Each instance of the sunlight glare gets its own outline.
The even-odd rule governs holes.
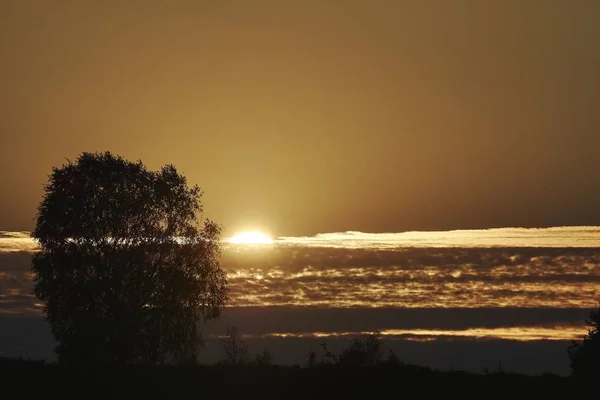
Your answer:
[[[259,232],[241,232],[230,238],[229,241],[230,243],[239,244],[273,244],[273,239],[267,235]]]

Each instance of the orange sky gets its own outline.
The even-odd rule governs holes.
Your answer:
[[[42,185],[51,168],[84,151],[112,151],[132,159],[141,159],[152,169],[169,162],[205,190],[206,214],[232,231],[257,228],[279,236],[350,230],[375,232],[508,226],[600,225],[600,50],[600,3],[594,0],[464,1],[127,1],[5,1],[0,2],[0,230],[31,230]]]

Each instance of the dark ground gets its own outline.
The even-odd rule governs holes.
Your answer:
[[[384,398],[417,397],[427,394],[472,394],[489,397],[502,393],[541,393],[555,397],[570,397],[577,393],[590,392],[598,383],[578,381],[572,378],[553,375],[531,376],[498,372],[483,374],[474,374],[459,372],[443,372],[415,366],[404,365],[369,368],[349,368],[327,365],[310,368],[270,366],[263,367],[251,366],[234,367],[221,365],[207,366],[170,366],[115,368],[73,368],[40,362],[12,360],[0,360],[0,372],[3,394],[13,391],[18,398],[89,398],[112,399],[118,398],[137,399],[179,399],[208,397],[219,398],[302,399],[325,398]]]

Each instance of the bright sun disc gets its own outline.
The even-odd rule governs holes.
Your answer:
[[[267,235],[259,232],[241,232],[230,238],[229,241],[230,243],[241,244],[269,244],[273,243],[273,239]]]

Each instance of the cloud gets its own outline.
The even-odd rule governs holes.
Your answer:
[[[493,247],[497,246],[506,247],[600,247],[600,226],[575,226],[573,227],[524,228],[504,228],[469,230],[431,231],[415,231],[396,233],[368,233],[353,231],[330,233],[323,233],[308,237],[280,237],[277,241],[277,245],[288,245],[312,247],[372,248],[427,247]]]
[[[278,237],[274,242],[275,247],[316,247],[356,249],[391,249],[419,247],[424,248],[440,248],[521,247],[563,247],[594,248],[600,247],[600,226],[566,226],[564,227],[532,228],[501,228],[470,230],[428,231],[414,231],[395,233],[369,233],[353,231],[330,233],[321,233],[313,236],[295,237]],[[0,231],[0,252],[18,250],[34,251],[37,247],[36,243],[31,239],[29,232],[16,232]],[[230,249],[235,249],[239,246],[225,241],[224,246]]]
[[[291,244],[270,246],[226,246],[221,260],[223,268],[229,273],[230,306],[270,306],[394,308],[485,308],[511,307],[591,308],[600,294],[600,248],[576,247],[472,247],[414,247],[396,248],[328,247]],[[30,265],[31,247],[18,248],[15,244],[5,244],[3,248],[11,249],[0,253],[0,313],[8,309],[15,313],[18,304],[23,304],[23,312],[40,309],[33,300],[26,304],[24,298],[12,299],[16,289],[30,293],[32,288]],[[572,237],[577,234],[582,240],[597,233],[597,227],[582,228],[563,228],[530,230],[512,229],[490,230],[506,237],[522,238],[527,235],[537,237]],[[1,241],[28,240],[26,234],[3,232]],[[473,234],[483,231],[458,231]]]
[[[31,266],[31,252],[21,251],[0,252],[0,315],[13,315],[37,313],[41,312],[41,305],[31,293],[33,289]]]
[[[36,243],[31,239],[29,232],[18,232],[0,231],[0,254],[8,252],[17,251],[35,251],[38,247]]]
[[[421,307],[440,308],[457,307],[468,308],[491,307],[591,307],[600,293],[600,249],[578,248],[421,248],[386,249],[288,247],[248,248],[224,252],[221,265],[229,272],[232,306],[253,305],[355,307]]]
[[[545,340],[567,341],[580,338],[585,331],[585,326],[525,326],[502,328],[472,328],[460,330],[436,330],[414,329],[396,329],[380,330],[383,340],[433,341],[442,338],[453,340],[459,339],[494,340],[536,341]],[[343,337],[356,337],[371,333],[367,331],[337,332],[286,332],[274,332],[256,335],[247,335],[244,337],[253,338],[320,338]]]
[[[585,334],[585,329],[580,329],[590,309],[562,308],[446,308],[368,308],[284,307],[226,307],[218,321],[206,323],[204,331],[210,334],[216,334],[224,332],[227,325],[236,325],[244,334],[257,335],[277,333],[309,334],[313,332],[335,333],[340,332],[356,332],[380,330],[417,330],[442,331],[459,331],[477,328],[489,330],[522,327],[575,327]]]
[[[0,239],[22,239],[29,238],[31,237],[31,233],[27,231],[0,231]]]

